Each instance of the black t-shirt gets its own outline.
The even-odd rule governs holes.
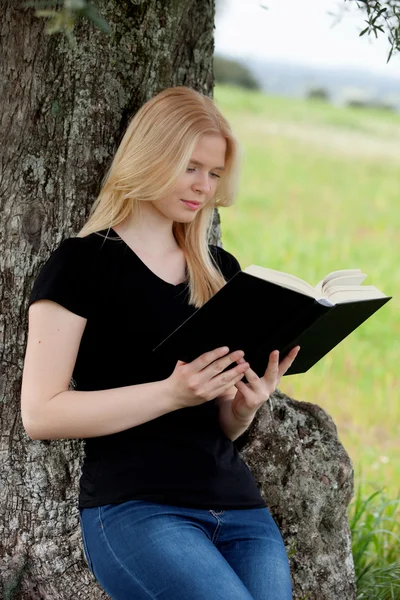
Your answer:
[[[87,320],[73,373],[75,390],[86,391],[109,389],[162,380],[171,374],[175,365],[159,364],[153,356],[152,349],[197,309],[188,304],[187,282],[174,285],[158,277],[118,235],[112,228],[80,238],[67,238],[53,251],[34,282],[28,305],[40,299],[50,299]],[[258,508],[266,506],[253,477],[234,444],[223,432],[219,424],[215,399],[199,405],[176,410],[144,423],[117,433],[84,439],[85,455],[80,480],[79,507],[83,508],[140,499],[166,504],[199,508],[230,509]],[[241,268],[233,254],[211,244],[209,248],[227,281]]]

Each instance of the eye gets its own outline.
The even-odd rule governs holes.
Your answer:
[[[214,178],[218,178],[219,180],[220,176],[219,175],[215,173],[211,173],[211,174]],[[195,171],[195,168],[191,168],[189,167],[188,166],[187,171],[191,172]]]

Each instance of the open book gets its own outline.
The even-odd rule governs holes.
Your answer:
[[[304,294],[331,305],[353,300],[378,298],[387,297],[379,289],[374,286],[369,285],[365,286],[361,285],[368,276],[359,269],[351,269],[334,271],[330,273],[314,287],[305,281],[293,275],[283,272],[255,265],[251,265],[244,269],[244,272]]]
[[[300,345],[300,351],[286,375],[304,373],[392,298],[374,287],[361,285],[367,276],[359,269],[340,270],[330,273],[314,287],[293,275],[254,265],[250,265],[242,271],[237,272],[214,296],[157,345],[153,350],[154,359],[161,361],[167,372],[172,372],[178,359],[188,363],[205,352],[227,345],[231,351],[242,349],[252,369],[261,377],[266,370],[270,353],[275,349],[279,350],[281,361],[294,346]]]

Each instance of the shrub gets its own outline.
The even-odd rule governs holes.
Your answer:
[[[240,87],[250,89],[260,89],[258,82],[248,68],[239,62],[234,60],[229,59],[218,56],[214,56],[214,64],[213,62],[215,80],[217,84],[229,84]]]
[[[357,588],[357,600],[400,600],[400,523],[399,518],[400,498],[393,500],[388,500],[385,493],[381,490],[374,493],[367,497],[363,497],[362,490],[360,485],[356,496],[349,508],[349,518],[352,537],[352,548],[355,567]]]

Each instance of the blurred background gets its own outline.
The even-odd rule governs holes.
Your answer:
[[[215,77],[214,100],[229,121],[244,151],[240,187],[236,204],[220,211],[223,246],[238,259],[243,269],[251,263],[290,273],[314,285],[333,270],[359,268],[367,274],[366,285],[373,285],[394,298],[305,374],[283,377],[278,388],[296,400],[318,404],[333,417],[340,439],[353,462],[355,473],[355,495],[348,509],[357,584],[357,600],[400,600],[400,310],[400,200],[400,0],[216,0],[214,71]],[[366,29],[366,4],[378,8],[382,5],[398,10],[398,49],[391,54],[387,28],[376,36],[360,33]],[[69,11],[90,16],[103,31],[98,17],[94,18],[96,2],[40,0],[39,5],[63,5],[62,13],[47,23],[46,31],[68,33],[70,43],[74,22]],[[26,560],[6,585],[6,599],[14,598],[26,565]],[[54,100],[51,111],[54,117],[62,108]],[[322,537],[330,524],[324,519],[320,525]],[[26,170],[32,170],[35,156],[29,155]],[[334,483],[328,481],[329,491],[335,498]],[[31,211],[34,225],[40,212]],[[18,527],[17,519],[12,519],[11,529]],[[293,556],[297,548],[290,546],[289,553]],[[266,309],[266,318],[275,318]],[[133,105],[124,111],[125,119]],[[20,528],[16,540],[22,540]]]
[[[367,15],[355,3],[343,0],[265,0],[265,5],[255,0],[217,0],[215,39],[215,101],[229,121],[245,152],[239,196],[235,205],[220,211],[224,247],[237,257],[242,267],[256,264],[291,273],[314,285],[327,274],[338,269],[359,268],[368,275],[365,285],[374,285],[393,299],[304,375],[282,377],[280,389],[291,397],[320,405],[334,418],[340,438],[354,464],[356,495],[351,510],[354,545],[361,531],[370,536],[359,543],[358,551],[363,561],[372,552],[389,578],[389,586],[380,597],[376,580],[370,582],[375,595],[359,598],[400,598],[400,528],[399,524],[400,442],[400,268],[400,56],[394,52],[387,64],[390,47],[386,33],[360,36]],[[395,572],[386,571],[390,562]]]
[[[337,106],[365,104],[376,105],[400,111],[400,56],[393,54],[388,64],[386,63],[390,47],[386,34],[380,32],[377,38],[373,35],[358,36],[366,26],[366,15],[353,0],[307,0],[303,2],[296,0],[265,0],[264,4],[257,0],[217,0],[215,40],[216,68],[220,81],[230,81],[229,64],[233,60],[244,66],[242,83],[250,87],[252,80],[254,86],[269,93],[299,98],[319,95]]]

